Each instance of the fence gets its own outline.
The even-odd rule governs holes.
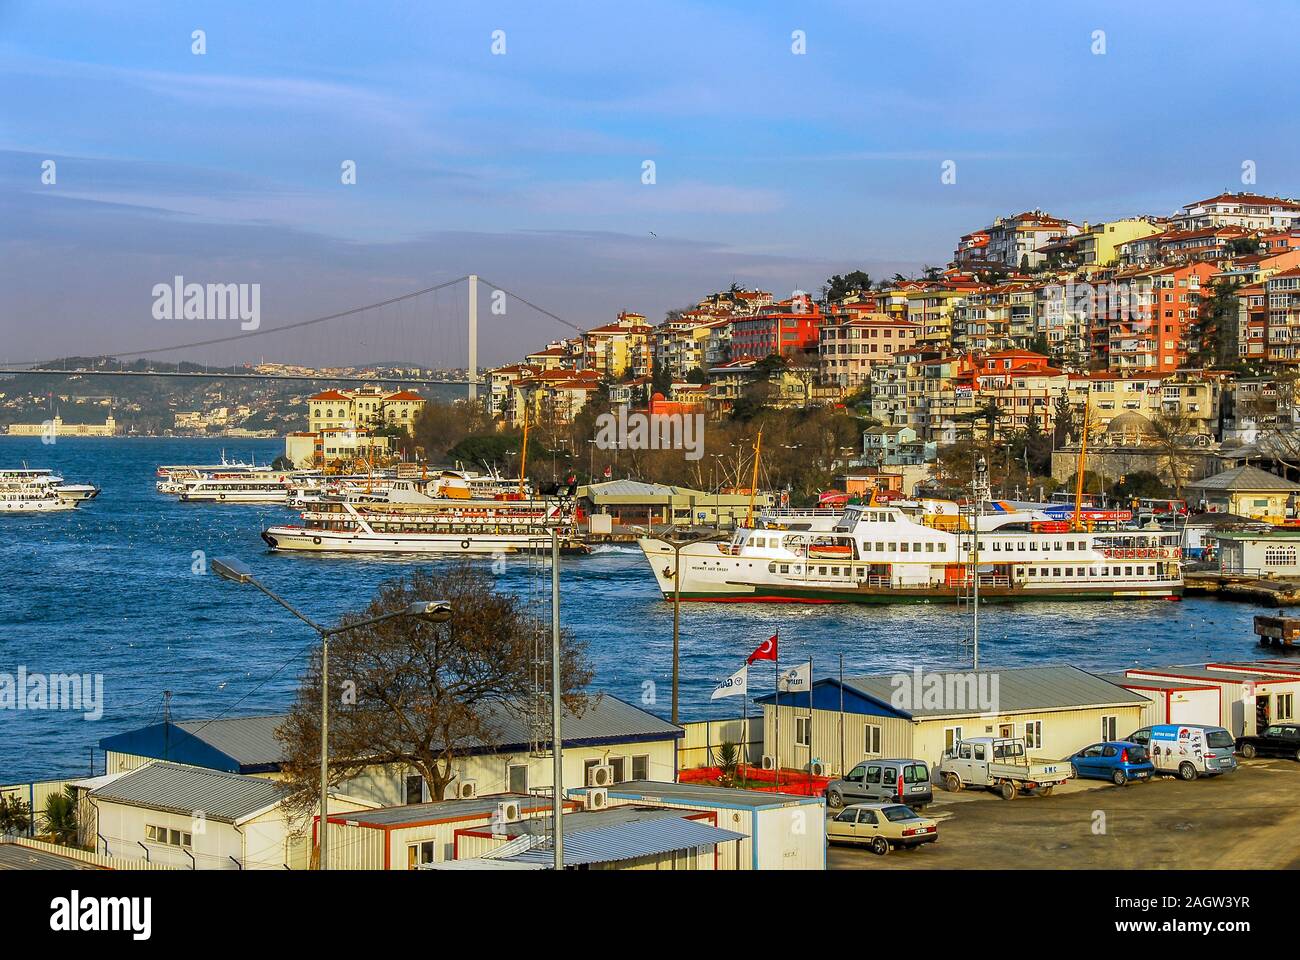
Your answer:
[[[87,778],[84,776],[66,778],[15,784],[0,785],[0,796],[16,798],[30,807],[30,821],[27,832],[29,837],[43,831],[45,810],[50,797],[63,793],[66,785]]]
[[[142,859],[138,860],[104,855],[99,853],[22,837],[10,839],[0,839],[0,843],[10,843],[17,846],[40,851],[65,857],[107,869],[122,870],[162,870],[177,869],[171,866],[160,864],[152,864]]]
[[[724,742],[734,743],[739,747],[740,761],[749,764],[760,764],[762,751],[762,717],[757,715],[743,719],[738,717],[724,720],[701,721],[684,724],[685,735],[678,743],[678,769],[716,766],[718,762],[717,749]]]

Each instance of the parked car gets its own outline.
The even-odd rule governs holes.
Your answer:
[[[1274,724],[1267,727],[1262,734],[1236,738],[1236,751],[1249,760],[1257,756],[1274,757],[1285,757],[1300,760],[1300,726],[1293,724]]]
[[[1236,742],[1227,730],[1218,726],[1187,724],[1162,724],[1140,729],[1125,739],[1145,746],[1157,771],[1162,773],[1175,774],[1185,781],[1191,781],[1202,775],[1215,775],[1232,772],[1238,767],[1233,754]]]
[[[825,795],[829,807],[838,808],[846,804],[867,801],[886,801],[908,805],[916,809],[922,809],[933,801],[929,767],[924,761],[915,759],[888,759],[867,761],[858,764],[841,779],[833,780],[827,784]]]
[[[981,737],[958,741],[946,751],[938,769],[945,788],[956,792],[967,786],[979,786],[997,790],[1005,800],[1013,800],[1021,791],[1032,790],[1042,796],[1049,796],[1056,784],[1069,779],[1072,773],[1067,761],[1041,761],[1028,759],[1024,740],[1019,739]]]
[[[1129,741],[1107,741],[1089,745],[1070,757],[1069,761],[1075,778],[1107,779],[1120,786],[1131,780],[1147,780],[1153,776],[1155,768],[1141,744]]]
[[[908,805],[890,803],[873,802],[854,804],[846,807],[827,822],[827,838],[829,842],[867,844],[872,852],[881,856],[888,854],[895,847],[911,848],[938,840],[937,821],[914,812]]]

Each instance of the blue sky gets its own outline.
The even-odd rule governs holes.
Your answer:
[[[1138,213],[1167,214],[1183,203],[1240,185],[1241,162],[1256,162],[1259,192],[1300,193],[1293,167],[1300,142],[1292,67],[1300,11],[1283,3],[676,3],[352,3],[0,2],[0,337],[0,360],[133,349],[209,336],[202,322],[153,321],[151,286],[178,273],[198,282],[260,282],[265,327],[346,308],[471,272],[481,273],[585,327],[629,308],[656,318],[734,280],[786,293],[855,266],[885,276],[947,261],[958,236],[1000,215],[1038,206],[1078,221]],[[383,355],[420,318],[412,313],[363,346],[342,329],[313,343],[268,336],[257,349],[276,359],[324,362]],[[484,325],[483,360],[496,363],[566,329],[517,309]],[[434,330],[412,358],[454,363],[464,338]],[[244,347],[194,358],[229,362],[253,355]],[[40,183],[41,162],[56,160],[57,184]],[[357,184],[340,183],[342,161],[356,161]],[[192,30],[206,31],[207,54],[191,53]],[[957,183],[940,183],[943,161],[956,162]],[[506,54],[491,53],[493,30],[505,31]],[[436,322],[450,324],[457,308],[448,296]],[[791,52],[793,30],[805,31],[806,54]],[[641,183],[643,161],[655,161],[656,184]],[[1105,55],[1092,53],[1095,30],[1105,31]]]

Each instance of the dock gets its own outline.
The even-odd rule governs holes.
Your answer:
[[[1260,646],[1279,647],[1291,649],[1300,649],[1300,618],[1257,615],[1254,619],[1254,631],[1259,637]]]
[[[1183,574],[1184,580],[1184,596],[1206,596],[1247,601],[1277,607],[1300,604],[1300,579],[1271,577],[1263,578],[1247,575],[1223,573],[1218,571],[1193,571],[1185,570]]]

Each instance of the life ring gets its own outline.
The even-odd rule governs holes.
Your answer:
[[[461,545],[462,549],[469,549],[470,545],[470,539],[465,539],[461,541]]]
[[[223,501],[227,498],[225,494],[218,494],[218,499]]]
[[[313,537],[313,543],[317,545],[321,545],[322,541],[320,537]]]

